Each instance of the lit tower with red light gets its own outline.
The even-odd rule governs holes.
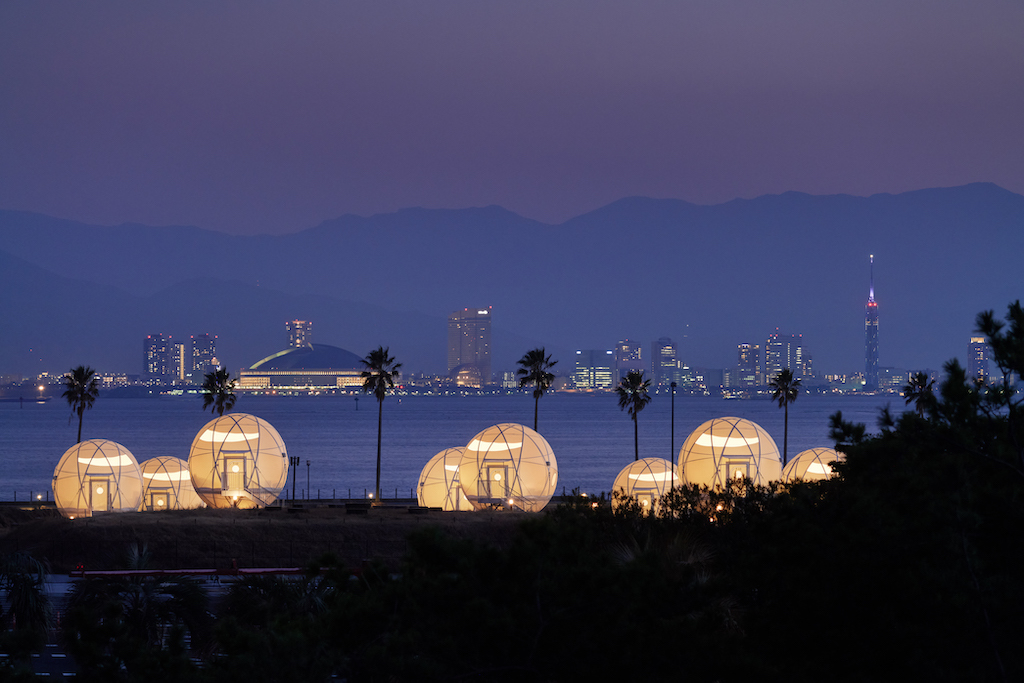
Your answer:
[[[878,310],[874,295],[873,280],[873,255],[870,255],[870,275],[869,294],[865,314],[865,383],[864,387],[865,391],[876,391],[879,386],[878,341]]]

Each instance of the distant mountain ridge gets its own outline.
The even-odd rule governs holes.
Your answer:
[[[625,198],[553,226],[493,206],[452,210],[414,208],[367,217],[346,215],[290,235],[233,236],[193,227],[95,226],[23,212],[0,211],[0,314],[13,322],[0,331],[0,374],[55,369],[83,362],[136,373],[141,367],[141,336],[153,332],[217,334],[228,366],[248,365],[283,346],[285,319],[312,318],[317,341],[362,353],[379,343],[400,351],[409,370],[444,371],[445,315],[461,307],[494,305],[495,369],[510,368],[528,345],[545,345],[560,352],[563,372],[571,368],[573,348],[610,348],[618,339],[633,338],[645,345],[664,335],[680,341],[682,360],[694,366],[723,367],[734,364],[738,342],[763,343],[769,332],[802,333],[818,370],[857,371],[863,367],[863,307],[868,285],[868,254],[876,254],[875,283],[880,312],[881,365],[933,369],[950,357],[964,355],[976,312],[992,307],[1000,314],[1009,302],[1022,296],[1021,256],[1024,251],[1024,198],[990,183],[864,197],[786,193],[705,206],[674,199]],[[43,362],[26,349],[48,348]]]

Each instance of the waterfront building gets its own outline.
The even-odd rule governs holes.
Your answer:
[[[479,381],[478,387],[492,382],[491,359],[491,329],[492,307],[486,308],[465,308],[448,315],[448,341],[447,366],[450,378],[458,380],[460,372],[465,379],[474,374],[467,371],[467,366],[475,367]]]
[[[642,345],[638,342],[626,339],[618,341],[614,348],[615,381],[617,382],[631,371],[644,371],[646,367],[642,358]]]
[[[192,357],[191,362],[191,374],[197,383],[201,383],[206,374],[215,370],[217,365],[216,350],[216,344],[217,336],[207,333],[191,336]]]
[[[173,353],[171,336],[164,334],[150,334],[144,340],[144,377],[149,380],[168,381],[174,377],[173,364]]]
[[[172,352],[172,376],[175,381],[183,381],[187,376],[188,352],[183,342],[172,342],[171,346]]]
[[[793,374],[794,378],[804,380],[807,367],[801,334],[791,335],[783,335],[777,330],[768,336],[765,347],[765,367],[764,383],[768,382],[775,377],[784,369],[789,368]]]
[[[610,350],[577,350],[575,354],[575,366],[573,374],[573,383],[576,389],[583,390],[610,390],[619,383],[614,374],[614,353]]]
[[[320,344],[309,344],[299,347],[291,347],[261,360],[248,368],[239,371],[238,390],[289,392],[304,392],[361,388],[363,381],[361,374],[364,368],[360,357],[353,353],[335,346]]]
[[[865,378],[864,387],[865,391],[876,391],[879,387],[878,329],[879,320],[877,304],[875,300],[873,284],[873,255],[870,255],[870,264],[869,294],[865,309]]]
[[[988,384],[990,375],[991,348],[986,337],[980,336],[972,336],[969,343],[967,359],[967,376],[968,380],[976,381],[982,384]]]
[[[312,344],[312,321],[296,320],[286,322],[286,329],[288,336],[289,347],[294,348],[301,348]]]
[[[765,384],[763,374],[760,344],[740,343],[738,347],[738,358],[736,386],[743,389],[753,389]]]
[[[651,378],[653,387],[667,387],[673,382],[679,382],[678,345],[667,337],[662,337],[652,343],[651,364]]]

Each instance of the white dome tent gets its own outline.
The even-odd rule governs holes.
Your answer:
[[[556,488],[558,474],[556,460],[548,442],[537,432],[520,424],[502,423],[483,430],[470,441],[459,469],[460,483],[467,498],[477,509],[499,508],[532,512],[542,510],[550,500]]]
[[[803,451],[789,461],[783,471],[782,476],[783,481],[790,482],[798,480],[809,481],[818,481],[828,479],[833,476],[833,470],[830,463],[844,460],[844,455],[831,448],[819,447]]]
[[[473,506],[465,495],[461,487],[459,475],[459,468],[466,451],[464,447],[445,449],[432,457],[422,470],[417,489],[417,497],[419,506],[440,508],[444,511],[466,511],[473,510]]]
[[[160,456],[143,461],[140,467],[144,485],[141,509],[145,511],[157,511],[179,509],[193,509],[206,506],[196,492],[191,481],[187,462],[179,458],[168,456]]]
[[[681,448],[679,456],[679,476],[685,484],[705,485],[711,488],[724,487],[730,479],[750,478],[755,485],[763,485],[781,478],[781,464],[779,450],[773,439],[762,427],[751,421],[736,417],[722,417],[707,421],[689,435]]]
[[[621,497],[613,497],[613,506],[617,507],[623,504],[621,496],[629,496],[635,499],[641,510],[645,515],[660,508],[660,499],[674,487],[678,485],[680,481],[670,461],[660,458],[644,458],[631,463],[621,470],[614,480],[612,491]]]
[[[111,512],[132,512],[138,510],[142,499],[143,483],[139,466],[134,456],[123,446],[115,442],[103,439],[92,439],[74,445],[64,453],[54,470],[53,485],[54,500],[60,513],[68,518],[85,517]]]
[[[206,424],[195,437],[190,452],[188,463],[192,483],[199,496],[211,507],[219,508],[228,507],[250,508],[266,506],[276,500],[283,489],[287,478],[288,460],[285,447],[278,432],[266,421],[249,414],[235,413],[219,417]]]

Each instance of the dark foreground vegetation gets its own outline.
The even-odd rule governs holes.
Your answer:
[[[417,524],[390,560],[355,563],[329,552],[312,560],[306,577],[245,579],[215,600],[186,580],[92,580],[80,582],[61,623],[61,635],[89,681],[139,681],[469,681],[689,680],[696,681],[1003,681],[1024,679],[1024,435],[1020,401],[1006,382],[990,388],[977,386],[954,360],[936,396],[925,385],[910,395],[920,410],[880,417],[877,436],[834,415],[832,434],[846,458],[831,481],[764,488],[740,482],[728,491],[676,489],[656,516],[645,517],[629,501],[615,509],[582,497],[543,515],[492,518],[468,533],[458,524]],[[27,651],[45,622],[27,598],[37,568],[21,554],[6,555],[26,564],[4,569],[10,590],[4,616],[19,613],[18,628],[4,634],[6,651]],[[1024,372],[1024,313],[1015,306],[1007,331],[982,316],[978,326],[990,337],[1001,369]],[[148,560],[137,544],[130,562],[139,567]]]

